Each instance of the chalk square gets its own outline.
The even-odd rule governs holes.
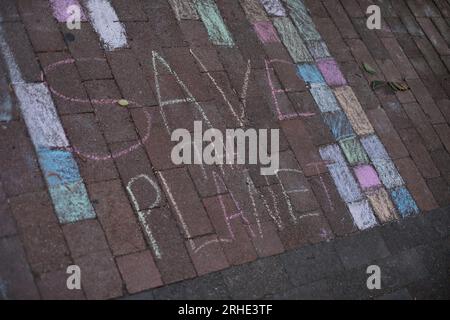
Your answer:
[[[353,132],[352,126],[344,112],[340,110],[332,112],[326,112],[322,114],[324,121],[328,126],[332,133],[334,137],[337,141],[348,138],[355,135],[354,130]]]
[[[310,41],[306,41],[306,45],[314,59],[318,60],[326,58],[330,58],[331,56],[327,46],[323,40],[308,40]]]
[[[37,152],[40,165],[43,172],[46,180],[49,186],[57,186],[63,184],[72,183],[82,179],[81,178],[77,164],[75,160],[70,152],[63,150],[53,150],[46,148],[39,148]]]
[[[311,84],[325,84],[325,80],[322,75],[320,71],[315,64],[305,63],[297,65],[297,68],[299,76],[303,79],[303,81],[307,82]]]
[[[391,197],[401,216],[404,217],[419,213],[419,209],[416,204],[414,200],[408,190],[403,186],[392,189],[390,191],[389,189]]]
[[[381,183],[375,170],[371,165],[362,165],[354,168],[354,172],[363,190],[366,190],[375,189],[381,186]]]
[[[258,22],[254,22],[253,26],[257,35],[261,42],[265,44],[268,43],[276,43],[280,42],[280,40],[275,29],[270,21],[262,21]]]
[[[346,138],[339,141],[339,143],[350,165],[365,164],[369,164],[369,159],[362,145],[359,140],[356,136],[351,136],[353,137]]]
[[[326,112],[337,111],[341,110],[334,94],[328,85],[324,84],[313,84],[310,89],[310,92],[319,108],[322,112]]]
[[[332,58],[327,58],[329,59],[322,59],[317,62],[317,65],[322,74],[325,79],[326,83],[332,87],[343,86],[347,85],[347,83],[336,61]]]
[[[367,229],[376,226],[377,222],[374,213],[367,200],[363,200],[361,201],[348,204],[348,207],[350,212],[357,227],[361,230]]]

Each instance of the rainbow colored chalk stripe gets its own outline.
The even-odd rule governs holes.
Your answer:
[[[406,187],[404,182],[374,130],[363,109],[353,91],[348,85],[336,62],[331,56],[327,47],[316,28],[303,3],[298,0],[285,0],[287,17],[273,17],[273,23],[279,34],[281,40],[297,65],[297,73],[303,80],[309,84],[310,92],[319,107],[324,121],[328,126],[336,141],[336,144],[320,147],[321,158],[328,163],[328,168],[341,197],[345,201],[357,227],[362,230],[378,224],[376,216],[381,223],[398,218],[398,214],[403,217],[418,213],[419,209]],[[255,28],[261,41],[265,44],[267,37],[260,27]],[[265,24],[264,30],[270,30],[269,21],[260,22]],[[262,3],[279,1],[261,1]]]

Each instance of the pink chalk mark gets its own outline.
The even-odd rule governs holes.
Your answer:
[[[50,2],[53,12],[53,16],[58,20],[56,21],[65,23],[70,16],[70,15],[71,14],[67,13],[67,8],[72,5],[77,5],[80,9],[81,17],[81,21],[87,21],[86,17],[78,0],[50,0]]]
[[[280,40],[271,22],[269,21],[260,21],[262,22],[257,22],[253,24],[253,26],[261,42],[265,44],[268,43],[276,43],[280,42]]]
[[[322,74],[325,79],[326,83],[330,86],[334,87],[347,85],[347,83],[336,61],[332,58],[327,58],[329,59],[322,59],[317,62],[317,65]]]
[[[381,186],[381,183],[375,170],[372,166],[368,165],[362,165],[355,168],[354,169],[355,174],[363,190],[367,190],[377,188]]]

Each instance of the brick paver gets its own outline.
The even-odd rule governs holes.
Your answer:
[[[0,11],[0,89],[0,162],[0,299],[16,299],[201,298],[448,298],[448,246],[450,183],[450,2],[443,0],[78,0],[2,0]],[[259,165],[177,165],[171,161],[171,132],[180,127],[194,133],[194,121],[201,121],[206,128],[280,129],[280,168],[274,176],[261,176]],[[388,275],[383,290],[374,294],[365,289],[365,266],[377,262]],[[82,269],[82,290],[65,290],[66,268],[74,263]],[[81,29],[68,29],[64,4],[80,4],[82,13]],[[368,30],[366,10],[370,4],[381,6],[382,30]],[[407,84],[409,90],[394,92],[390,87],[372,89],[372,80],[395,81]],[[48,88],[55,106],[41,106],[49,99],[43,89]],[[42,112],[29,117],[26,109],[32,107]],[[364,71],[364,63],[374,70],[374,74]],[[59,207],[67,203],[75,212]]]

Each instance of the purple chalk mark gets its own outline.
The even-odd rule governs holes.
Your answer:
[[[321,72],[327,84],[332,87],[343,86],[347,85],[347,83],[337,63],[333,58],[328,58],[330,59],[322,59],[317,62],[317,65]]]
[[[354,169],[355,174],[363,190],[367,190],[377,188],[381,186],[381,183],[375,170],[372,166],[368,165],[362,165],[355,168]]]
[[[78,0],[50,0],[50,3],[53,10],[53,14],[56,19],[60,22],[61,22],[65,23],[70,16],[70,15],[71,14],[67,13],[67,8],[72,5],[76,5],[80,8],[81,16],[81,21],[86,21],[86,18],[81,6]]]
[[[261,42],[265,44],[266,43],[276,43],[280,42],[280,40],[271,22],[269,21],[261,21],[259,22],[254,22],[253,26]]]

